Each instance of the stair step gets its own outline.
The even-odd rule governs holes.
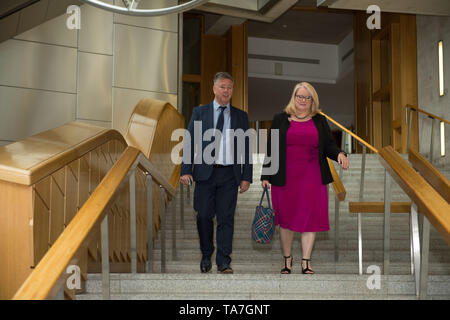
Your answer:
[[[206,295],[228,297],[233,296],[235,300],[238,294],[247,297],[256,293],[261,293],[254,299],[260,299],[264,296],[273,298],[291,294],[303,295],[305,291],[312,295],[323,296],[332,296],[353,297],[357,295],[365,297],[379,298],[384,297],[405,295],[411,298],[415,297],[415,284],[413,275],[379,275],[379,288],[370,289],[367,285],[373,275],[325,274],[316,274],[312,276],[294,273],[290,275],[270,274],[241,274],[225,275],[213,273],[206,274],[112,274],[110,280],[112,295],[130,295],[133,300],[135,295],[172,296],[181,297],[185,295],[196,296],[204,294],[205,299],[209,299]],[[428,295],[445,296],[450,296],[450,276],[429,276]],[[95,275],[89,274],[86,289],[86,294],[101,294],[101,275]]]
[[[111,294],[111,300],[196,300],[223,300],[227,301],[236,300],[317,300],[360,300],[362,299],[361,295],[354,295],[344,296],[341,294],[336,295],[324,294],[300,294],[296,293],[282,294],[277,295],[269,293],[261,294],[254,293],[246,294],[235,294],[237,293],[225,294],[197,293],[194,295],[190,293],[174,293],[170,294],[160,293],[144,293],[142,294]],[[364,299],[371,300],[417,300],[417,297],[410,295],[391,295],[387,296],[379,295],[374,295],[370,296],[365,296]],[[85,294],[76,296],[76,300],[100,300],[104,298],[101,294]],[[439,296],[434,298],[432,299],[449,300],[450,296]]]
[[[251,264],[246,261],[233,261],[232,266],[236,274],[279,274],[283,264],[280,258],[277,262],[269,261],[260,262],[256,261]],[[357,275],[359,272],[359,267],[357,261],[349,261],[329,262],[335,260],[330,260],[321,262],[314,260],[313,268],[316,274],[348,274]],[[172,261],[166,261],[166,273],[200,274],[199,261]],[[389,274],[394,275],[409,275],[411,267],[410,262],[391,262]],[[436,262],[429,265],[429,273],[433,275],[450,275],[450,264]],[[363,272],[366,274],[369,266],[378,266],[383,274],[383,266],[382,261],[377,261],[365,260],[363,263]],[[161,273],[161,265],[160,261],[154,261],[152,265],[152,272]],[[294,263],[293,274],[302,274],[299,265]],[[216,272],[215,266],[212,272]]]
[[[256,250],[250,251],[234,250],[231,256],[234,263],[235,262],[242,262],[249,261],[262,263],[268,261],[272,262],[281,261],[281,250],[278,248],[268,250]],[[184,249],[182,250],[177,250],[177,260],[181,262],[190,261],[200,261],[201,257],[201,253],[199,249]],[[319,250],[315,249],[313,256],[313,260],[318,263],[326,263],[330,261],[334,261],[335,253],[334,249],[330,250],[324,249]],[[448,256],[448,251],[442,251],[434,251],[429,253],[429,263],[439,262],[448,263],[450,266],[450,259]],[[382,264],[384,257],[383,250],[363,250],[363,261],[372,260],[378,261]],[[391,250],[391,262],[410,262],[410,255],[409,251],[403,250]],[[339,261],[353,262],[357,263],[358,259],[358,254],[357,250],[345,251],[339,251]],[[153,252],[154,259],[159,258],[161,254],[159,249],[155,249]],[[297,248],[293,248],[293,255],[300,256],[301,249]],[[166,249],[166,257],[172,257],[172,249]]]

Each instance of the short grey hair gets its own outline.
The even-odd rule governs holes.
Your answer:
[[[232,76],[227,72],[217,72],[214,77],[214,81],[213,79],[214,84],[217,84],[218,81],[222,79],[228,79],[232,81],[234,84],[234,80]]]

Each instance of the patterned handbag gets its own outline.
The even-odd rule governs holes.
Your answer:
[[[272,208],[271,207],[269,193],[267,187],[265,187],[259,204],[256,208],[254,219],[252,225],[252,238],[255,242],[264,244],[269,243],[272,239],[275,227],[275,216]],[[262,207],[262,202],[265,194],[267,194],[268,208]]]

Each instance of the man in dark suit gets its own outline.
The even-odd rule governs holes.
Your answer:
[[[217,216],[216,245],[217,243],[216,262],[220,273],[233,273],[231,266],[232,243],[234,228],[234,216],[239,186],[239,193],[247,191],[252,181],[252,170],[250,144],[248,139],[238,141],[232,130],[242,129],[245,133],[249,128],[249,123],[247,113],[230,105],[233,88],[233,78],[227,72],[220,72],[215,75],[213,89],[215,97],[214,101],[208,104],[194,108],[188,128],[190,137],[187,133],[184,140],[183,155],[180,182],[187,185],[195,181],[194,200],[194,209],[197,213],[197,226],[199,235],[202,258],[200,265],[201,272],[205,273],[211,270],[211,256],[214,252],[213,235],[213,218]],[[211,133],[215,133],[211,140],[207,138]],[[237,142],[242,144],[244,140],[244,146],[239,146]],[[201,139],[197,136],[201,133]]]

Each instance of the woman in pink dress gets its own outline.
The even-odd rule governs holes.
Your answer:
[[[276,225],[280,225],[280,237],[284,261],[284,267],[281,271],[282,275],[291,273],[293,258],[291,252],[294,232],[301,232],[302,256],[302,273],[307,274],[314,274],[310,263],[316,232],[329,231],[327,184],[333,181],[326,157],[338,162],[345,171],[349,165],[346,153],[339,149],[332,137],[326,118],[320,114],[318,95],[312,85],[304,81],[296,85],[293,91],[291,99],[283,113],[275,115],[272,121],[271,132],[275,129],[279,130],[278,141],[271,141],[270,136],[268,140],[266,159],[277,158],[270,155],[272,144],[277,142],[279,154],[279,163],[278,172],[269,175],[267,169],[273,164],[269,161],[264,164],[261,179],[263,188],[272,186],[271,194],[276,220]]]

